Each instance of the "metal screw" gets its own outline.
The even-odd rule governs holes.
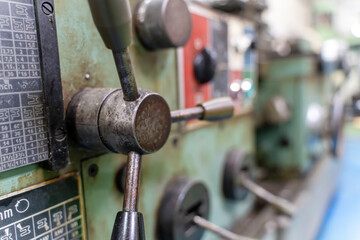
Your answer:
[[[54,10],[54,9],[51,3],[47,2],[44,2],[42,5],[42,10],[44,14],[49,15],[53,14]]]
[[[90,177],[95,177],[98,173],[99,169],[97,165],[95,164],[91,164],[88,169],[88,173]]]
[[[58,128],[55,132],[55,137],[56,141],[62,142],[61,141],[65,140],[66,136],[66,133],[64,129],[60,128]]]
[[[86,73],[85,76],[85,80],[90,80],[91,76],[89,73]]]
[[[178,139],[176,138],[175,137],[172,141],[173,146],[176,147],[178,146]]]

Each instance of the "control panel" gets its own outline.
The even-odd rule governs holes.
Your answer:
[[[247,237],[261,239],[268,224],[264,221],[253,228],[263,232],[246,232],[236,231],[248,226],[248,215],[252,219],[254,209],[259,212],[257,201],[271,209],[271,219],[278,219],[279,215],[291,218],[298,213],[298,205],[267,190],[259,184],[257,164],[255,119],[253,113],[256,109],[255,101],[258,94],[257,23],[253,18],[241,13],[241,9],[256,7],[256,13],[260,14],[263,8],[252,1],[243,1],[234,12],[211,3],[179,0],[75,0],[71,1],[53,0],[0,0],[0,240],[70,240],[74,239],[151,240],[190,240],[241,239],[240,233]],[[292,109],[279,98],[273,98],[263,112],[270,112],[269,122],[286,121],[291,118]],[[279,103],[288,110],[277,112]]]
[[[253,22],[233,16],[235,15],[224,14],[196,4],[189,4],[193,26],[192,32],[189,41],[184,47],[177,50],[179,82],[179,98],[180,106],[185,107],[192,107],[203,101],[219,97],[230,96],[235,103],[235,115],[239,115],[251,111],[256,93],[257,63],[257,52],[255,48],[256,34],[255,26]]]
[[[197,229],[196,239],[201,239],[207,232],[200,222],[195,226],[190,216],[225,224],[229,229],[232,222],[246,213],[255,200],[250,193],[238,202],[232,202],[222,194],[223,177],[224,159],[228,151],[237,147],[232,143],[241,142],[242,148],[251,153],[254,148],[252,116],[243,113],[251,113],[256,84],[255,24],[250,21],[206,7],[178,0],[166,1],[93,1],[79,0],[71,4],[61,1],[25,0],[0,0],[0,6],[0,108],[1,151],[0,212],[0,237],[6,239],[124,239],[131,238],[166,239],[160,233],[165,226],[157,210],[162,201],[174,176],[184,179],[185,188],[179,187],[178,191],[191,191],[192,185],[203,190],[208,202],[204,206],[195,202],[187,205],[189,213],[175,226],[185,224],[185,228],[177,229],[179,236],[192,237],[191,229]],[[180,122],[207,122],[210,128],[204,133],[196,132],[180,133],[170,125]],[[201,143],[203,138],[216,139],[221,135],[232,138],[214,146],[205,156],[202,149],[209,146],[192,146],[191,142]],[[203,159],[210,168],[208,173],[197,167],[199,163],[197,159]],[[217,208],[218,204],[228,204],[227,210]],[[197,214],[197,207],[204,208],[204,214]],[[227,122],[225,129],[218,122]],[[240,119],[230,119],[235,113]],[[231,135],[234,130],[240,134]],[[80,27],[75,22],[85,24]],[[214,220],[211,214],[218,216]]]

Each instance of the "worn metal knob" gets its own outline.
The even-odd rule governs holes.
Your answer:
[[[187,6],[184,0],[148,0],[140,2],[136,9],[135,18],[136,31],[140,40],[146,48],[151,50],[169,48],[174,48],[184,46],[190,38],[192,26],[191,16]]]
[[[74,96],[68,107],[67,116],[68,127],[74,140],[82,147],[91,150],[109,151],[117,153],[127,154],[132,151],[142,154],[147,154],[155,152],[161,148],[167,140],[171,129],[171,123],[170,110],[165,100],[159,95],[143,89],[139,89],[140,97],[135,101],[125,101],[123,97],[123,92],[119,89],[113,89],[85,88]]]

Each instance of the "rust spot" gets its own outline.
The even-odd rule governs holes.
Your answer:
[[[165,100],[161,96],[157,95],[151,95],[144,99],[138,109],[135,120],[135,136],[137,140],[139,145],[146,151],[150,153],[159,150],[166,142],[168,138],[170,132],[171,126],[171,121],[170,110]]]

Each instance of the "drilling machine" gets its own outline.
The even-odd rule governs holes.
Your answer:
[[[294,204],[267,191],[256,183],[258,170],[256,166],[254,104],[257,93],[257,58],[256,29],[259,13],[265,9],[261,1],[240,1],[186,2],[179,0],[0,0],[0,151],[0,240],[27,239],[87,239],[91,240],[106,239],[136,240],[141,239],[175,240],[218,239],[218,235],[226,239],[280,239],[274,232],[255,231],[276,220],[281,213],[291,217],[295,212]],[[257,199],[261,199],[272,212],[271,219],[265,217],[263,222],[249,224]]]
[[[242,168],[250,172],[255,167],[251,157],[243,162],[236,158],[237,171],[227,167],[227,159],[234,154],[254,155],[254,126],[251,115],[256,88],[256,71],[255,26],[253,22],[203,5],[176,0],[129,1],[125,0],[0,0],[0,37],[1,41],[0,98],[1,157],[0,174],[0,239],[146,239],[195,239],[217,239],[204,228],[211,229],[223,236],[238,236],[226,229],[209,227],[209,220],[227,229],[251,209],[255,197],[247,191],[237,189],[237,175]]]

